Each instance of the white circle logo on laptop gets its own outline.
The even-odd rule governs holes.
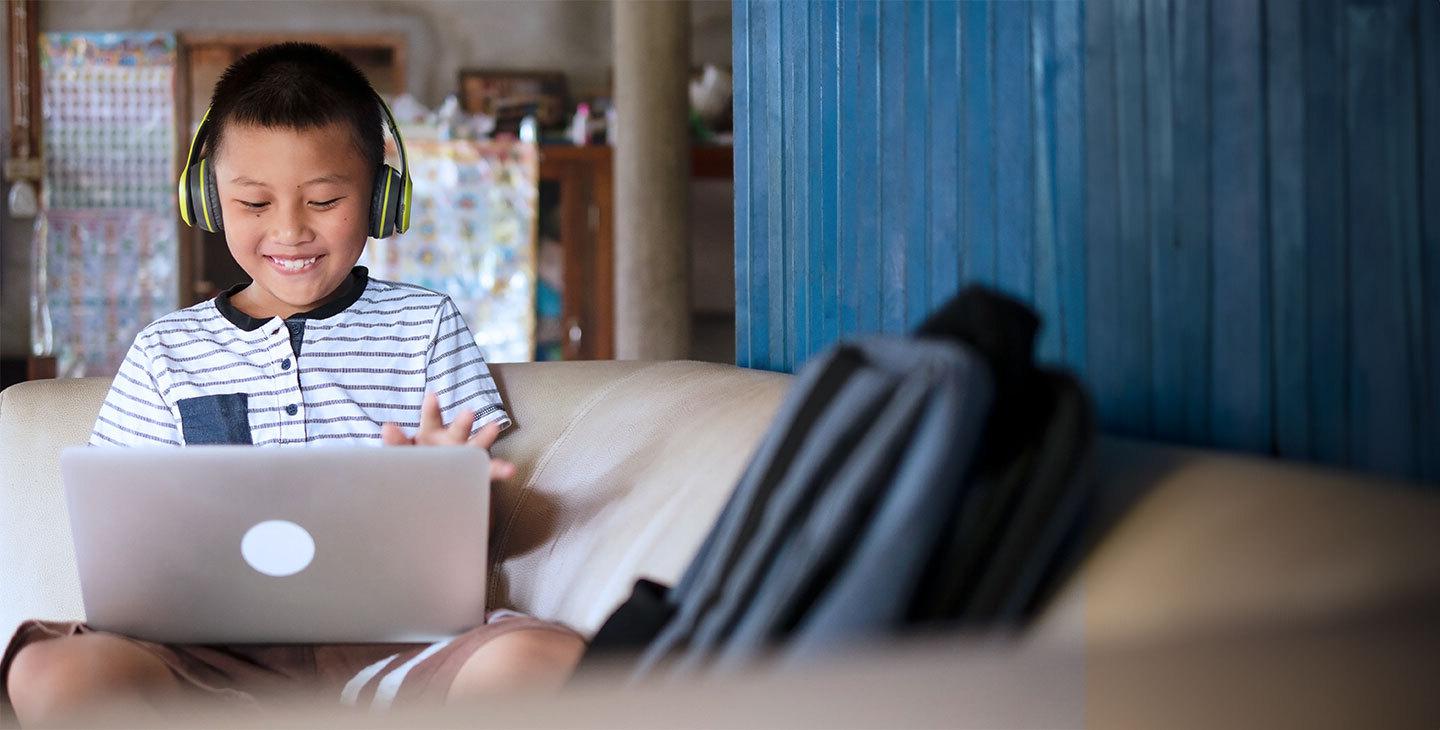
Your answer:
[[[284,577],[301,572],[312,562],[315,552],[315,544],[311,535],[302,527],[294,522],[283,520],[269,520],[254,525],[242,537],[241,552],[247,563],[258,572],[273,577]]]

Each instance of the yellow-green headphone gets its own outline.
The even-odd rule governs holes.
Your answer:
[[[412,186],[404,144],[397,125],[387,104],[377,95],[388,128],[395,140],[403,168],[399,171],[382,162],[376,173],[369,214],[368,235],[377,239],[408,231],[410,223]],[[224,229],[217,186],[213,168],[204,157],[197,157],[203,146],[210,110],[207,109],[192,139],[178,185],[178,200],[181,217],[186,224],[213,233],[219,233]]]

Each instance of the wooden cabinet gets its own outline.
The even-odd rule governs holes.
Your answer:
[[[553,237],[562,249],[561,325],[560,342],[563,360],[614,358],[613,241],[614,224],[613,195],[613,176],[610,148],[597,146],[577,147],[556,145],[542,147],[540,157],[541,207],[554,206],[540,211],[542,241]]]
[[[541,237],[556,236],[563,250],[562,332],[561,351],[564,359],[609,359],[614,357],[614,220],[613,149],[607,146],[583,146],[548,145],[541,147],[540,174],[542,188]],[[733,178],[733,153],[730,147],[695,147],[692,151],[692,178]],[[557,223],[554,230],[547,230],[547,215]]]

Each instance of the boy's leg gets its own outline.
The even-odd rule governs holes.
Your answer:
[[[466,660],[450,685],[445,699],[447,703],[505,691],[557,689],[570,677],[585,648],[585,642],[576,634],[547,629],[521,629],[499,635],[480,647]]]
[[[6,683],[11,703],[22,725],[41,724],[48,725],[83,720],[88,714],[120,708],[132,717],[155,716],[157,705],[180,694],[180,683],[162,660],[134,643],[113,635],[90,633],[40,641],[26,646],[16,654],[9,669]]]

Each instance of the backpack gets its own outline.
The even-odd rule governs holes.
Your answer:
[[[837,345],[802,368],[720,516],[674,588],[643,580],[593,637],[581,669],[621,652],[635,653],[632,677],[675,677],[737,669],[763,655],[801,662],[859,642],[923,628],[1014,626],[1030,618],[1071,561],[1091,491],[1086,466],[1094,431],[1088,398],[1073,377],[1033,365],[1033,342],[1040,320],[1023,304],[988,289],[970,286],[929,317],[911,337],[879,336]]]

